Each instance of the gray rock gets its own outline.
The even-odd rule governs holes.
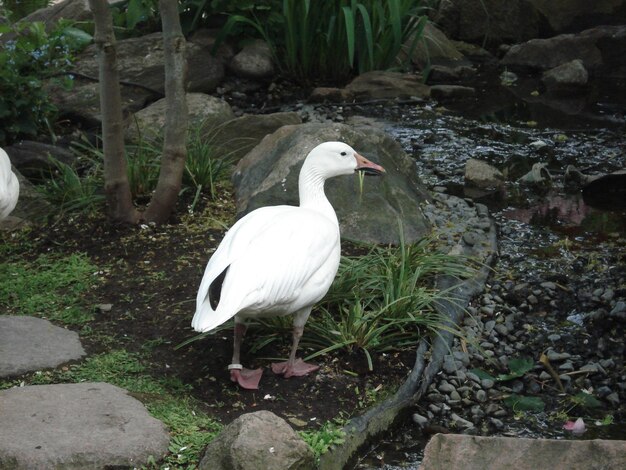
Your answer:
[[[465,419],[461,417],[455,413],[452,413],[451,416],[452,422],[458,427],[462,429],[474,428],[474,424],[472,422]]]
[[[0,467],[20,469],[45,468],[62,468],[73,469],[86,468],[139,467],[147,463],[150,456],[158,461],[168,450],[169,436],[163,424],[149,415],[143,404],[128,395],[126,391],[107,383],[81,383],[21,387],[0,391],[0,428]]]
[[[443,381],[437,388],[439,391],[444,393],[449,394],[453,391],[455,391],[455,387],[446,381]]]
[[[483,161],[471,158],[467,160],[465,168],[465,184],[483,189],[491,189],[504,187],[504,175],[496,168]]]
[[[413,422],[417,424],[418,426],[422,427],[428,423],[429,422],[428,418],[425,417],[417,413],[413,413],[412,418]]]
[[[308,446],[283,419],[268,411],[259,411],[242,415],[226,427],[207,447],[199,465],[199,469],[210,470],[256,470],[260,469],[275,470],[313,470],[315,466],[313,453]]]
[[[413,170],[413,162],[404,152],[399,144],[386,134],[371,128],[360,130],[341,124],[310,124],[284,126],[266,138],[240,161],[233,176],[237,199],[237,209],[239,216],[262,206],[281,204],[298,205],[298,175],[302,162],[310,150],[323,141],[338,140],[348,143],[367,158],[386,167],[387,173],[381,177],[366,178],[363,193],[359,194],[358,177],[335,177],[326,183],[326,193],[336,211],[340,223],[342,236],[351,239],[379,243],[396,243],[399,238],[396,228],[400,218],[403,222],[404,236],[407,243],[415,241],[430,231],[430,225],[420,209],[422,202],[430,200],[429,195]]]
[[[455,100],[469,97],[475,95],[476,91],[473,87],[469,87],[460,85],[437,84],[430,87],[430,96],[437,101],[444,101]]]
[[[274,67],[272,54],[270,48],[266,42],[258,39],[245,45],[241,51],[234,56],[228,65],[229,70],[235,75],[243,78],[260,79],[272,77],[274,74]]]
[[[409,58],[413,64],[423,69],[438,60],[453,61],[453,63],[463,58],[463,54],[460,53],[453,42],[449,40],[447,36],[431,22],[427,22],[423,30],[421,38],[411,52],[410,47],[412,44],[413,38],[408,39],[399,55],[399,59],[403,61]],[[431,74],[437,65],[431,66]],[[411,56],[407,57],[410,52]]]
[[[617,408],[620,404],[619,394],[617,392],[613,392],[605,397],[605,400]]]
[[[302,122],[297,112],[280,112],[271,114],[247,114],[237,118],[229,120],[207,131],[206,136],[214,147],[217,154],[235,162],[239,161],[267,135],[271,134],[284,125],[296,125]]]
[[[201,93],[188,93],[186,97],[188,110],[189,124],[190,129],[200,126],[207,129],[206,133],[215,133],[214,129],[235,117],[230,105],[222,99]],[[126,125],[126,139],[136,141],[140,139],[157,142],[162,139],[167,111],[166,101],[164,97],[131,116]]]
[[[75,158],[74,154],[69,150],[59,146],[38,142],[26,140],[22,140],[4,149],[10,157],[11,162],[22,174],[28,178],[41,178],[41,171],[45,173],[56,170],[56,166],[51,159],[52,158],[62,163],[70,165],[74,162]]]
[[[85,353],[77,333],[54,325],[46,320],[25,316],[0,316],[0,377],[14,376],[46,368],[52,368],[67,362],[80,359]]]
[[[491,44],[501,44],[505,42],[517,43],[537,36],[540,24],[537,13],[529,8],[528,2],[520,0],[512,0],[505,3],[495,0],[445,0],[438,3],[438,9],[434,17],[434,21],[441,26],[448,36],[471,43],[482,44],[487,41]]]
[[[556,361],[560,361],[568,359],[571,357],[571,354],[565,352],[561,353],[558,353],[552,350],[550,350],[546,354],[550,362]]]
[[[122,103],[124,114],[138,111],[152,101],[163,97],[165,87],[163,42],[161,32],[117,41],[117,62],[121,84]],[[77,75],[74,80],[74,86],[70,89],[50,83],[46,88],[52,101],[58,107],[60,115],[69,115],[74,118],[78,117],[90,124],[98,124],[100,120],[100,96],[98,83],[81,77]],[[186,48],[186,56],[188,65],[187,88],[189,92],[212,93],[224,76],[224,67],[221,56],[212,56],[209,47],[187,41]],[[80,74],[97,79],[99,67],[95,45],[91,45],[76,55],[74,71]]]
[[[547,70],[573,60],[579,59],[587,70],[591,70],[612,65],[606,61],[618,60],[613,53],[619,47],[622,51],[626,46],[626,25],[618,26],[599,26],[574,34],[563,34],[546,39],[533,39],[525,43],[512,46],[501,61],[502,65],[507,67],[528,68]]]
[[[487,401],[487,393],[483,390],[477,390],[475,394],[475,397],[478,402],[483,403]]]
[[[571,61],[564,63],[545,72],[542,76],[542,80],[549,91],[560,93],[564,92],[568,93],[581,88],[587,84],[588,80],[588,73],[580,59],[575,59]]]
[[[495,382],[491,379],[483,379],[482,378],[481,383],[482,388],[487,390],[493,388],[495,384]]]
[[[381,99],[391,99],[426,98],[430,96],[430,87],[422,83],[418,76],[414,74],[382,71],[374,71],[364,73],[358,76],[349,84],[344,89],[346,96],[357,101],[363,101]]]
[[[626,468],[626,441],[594,440],[559,440],[468,436],[457,434],[437,434],[428,442],[420,469],[425,470],[456,469],[473,470],[496,469],[536,470],[551,469],[585,470],[592,469],[613,469]]]

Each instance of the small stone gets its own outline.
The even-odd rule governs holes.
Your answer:
[[[574,369],[572,362],[568,361],[566,362],[565,362],[559,366],[559,370],[566,371],[573,371]]]
[[[571,354],[563,352],[564,353],[558,353],[554,351],[550,350],[546,354],[550,362],[559,361],[560,361],[571,358]]]
[[[493,388],[493,387],[495,384],[495,382],[491,379],[482,379],[481,382],[481,386],[485,389],[487,390]]]
[[[614,292],[613,290],[609,288],[610,289],[606,289],[602,295],[599,297],[606,302],[610,302],[613,298],[614,296]]]
[[[460,401],[462,398],[458,392],[459,391],[453,390],[449,395],[450,399],[450,403],[454,402],[452,401],[456,402]]]
[[[619,396],[617,392],[614,392],[610,394],[605,398],[607,402],[616,407],[620,405],[620,401]]]
[[[555,290],[556,288],[556,284],[553,282],[544,282],[539,285],[542,287],[542,288],[550,290]]]
[[[452,421],[454,424],[462,429],[466,429],[474,427],[473,423],[461,417],[454,413],[452,413],[451,416]]]
[[[524,389],[524,383],[520,380],[514,380],[510,385],[511,391],[516,394],[517,394],[521,393]]]
[[[532,305],[536,305],[538,303],[538,299],[534,294],[530,294],[527,298],[528,303]]]
[[[490,320],[490,321],[485,322],[485,333],[489,335],[494,328],[495,324],[496,324],[494,320]]]
[[[494,328],[500,335],[504,335],[503,336],[508,334],[510,330],[505,324],[496,324]]]
[[[504,424],[500,419],[494,418],[493,417],[489,419],[489,421],[496,429],[500,430],[504,429]]]
[[[486,401],[487,401],[487,395],[485,391],[483,390],[477,390],[475,394],[475,397],[477,401],[483,403]]]
[[[548,334],[548,339],[553,342],[560,340],[561,336],[562,335],[556,334],[550,334],[549,336]]]
[[[107,304],[98,304],[96,305],[96,309],[100,310],[102,312],[108,312],[112,310],[112,307],[113,305],[109,303],[105,303]]]
[[[421,427],[425,426],[428,422],[429,420],[425,417],[417,413],[412,414],[412,419],[414,423]]]
[[[481,379],[475,374],[471,372],[467,372],[466,374],[468,379],[469,379],[474,382],[479,383],[480,383]]]
[[[449,394],[453,391],[455,391],[455,387],[449,383],[445,381],[444,381],[438,386],[438,390],[443,393]]]
[[[539,376],[539,379],[545,381],[550,379],[552,377],[547,372],[543,371],[542,371]]]

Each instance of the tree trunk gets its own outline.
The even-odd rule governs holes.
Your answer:
[[[99,65],[100,102],[102,117],[102,125],[104,164],[104,186],[109,215],[114,221],[136,223],[138,219],[138,213],[133,204],[127,173],[125,154],[121,97],[117,67],[116,43],[113,31],[111,14],[107,0],[89,0],[89,5],[94,18],[95,29],[94,40],[98,51]]]
[[[159,5],[162,23],[165,59],[165,91],[167,108],[164,134],[164,142],[158,183],[150,204],[145,213],[144,217],[146,221],[160,223],[166,222],[174,209],[181,187],[186,155],[186,144],[188,121],[188,114],[185,89],[187,66],[185,55],[185,48],[186,44],[180,25],[177,0],[159,0]]]

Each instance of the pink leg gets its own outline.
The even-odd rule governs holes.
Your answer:
[[[293,333],[293,340],[292,347],[288,361],[279,363],[272,363],[272,371],[276,374],[283,374],[286,379],[293,376],[304,376],[311,372],[318,370],[319,366],[312,364],[306,363],[301,359],[296,359],[296,353],[298,345],[303,333],[303,327],[298,327],[294,326]]]
[[[230,367],[229,365],[231,380],[238,383],[241,388],[254,390],[258,389],[258,385],[263,372],[261,368],[253,370],[243,368],[240,364],[240,351],[242,342],[247,328],[245,324],[236,322],[234,330],[234,344],[232,362]]]

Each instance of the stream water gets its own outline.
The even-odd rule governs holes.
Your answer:
[[[623,260],[626,231],[626,198],[607,198],[606,204],[590,204],[578,189],[565,191],[564,180],[567,167],[571,164],[585,174],[605,174],[626,168],[626,143],[624,139],[624,103],[597,95],[593,106],[581,116],[552,112],[515,100],[510,93],[489,95],[483,92],[484,101],[474,106],[461,105],[457,110],[445,110],[422,105],[406,105],[354,108],[350,112],[355,115],[372,117],[397,139],[415,160],[416,169],[422,180],[431,190],[445,192],[486,204],[498,225],[500,257],[495,271],[514,270],[517,283],[530,280],[542,273],[559,273],[561,263],[576,263],[580,253],[603,260],[618,252]],[[377,443],[356,463],[354,468],[418,469],[426,438],[410,422]],[[473,192],[464,186],[465,163],[471,158],[485,161],[499,168],[507,179],[506,190],[494,192]],[[560,427],[556,427],[539,416],[530,425],[517,417],[508,419],[500,435],[535,437],[568,438]],[[551,184],[525,185],[518,180],[536,163],[544,163],[551,176]],[[626,439],[625,424],[618,423],[593,429],[584,435],[584,439],[599,438]],[[581,326],[563,321],[548,323],[536,318],[536,324],[553,334]]]

